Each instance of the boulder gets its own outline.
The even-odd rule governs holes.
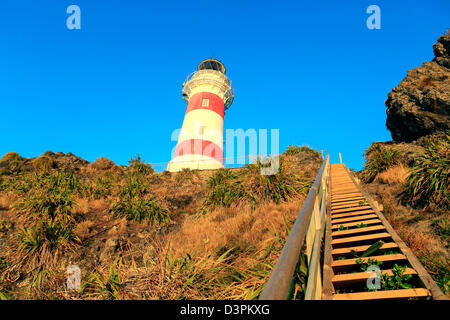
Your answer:
[[[422,137],[449,130],[450,124],[450,37],[447,33],[438,38],[438,42],[433,46],[435,57],[432,61],[425,62],[419,67],[408,71],[407,75],[398,86],[393,89],[388,95],[388,98],[385,103],[387,107],[387,115],[386,126],[391,132],[392,139],[397,142],[412,142]]]

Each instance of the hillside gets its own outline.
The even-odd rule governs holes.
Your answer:
[[[450,36],[444,33],[433,47],[435,55],[434,61],[427,61],[421,66],[409,71],[401,83],[390,92],[386,101],[387,111],[386,127],[391,131],[393,141],[379,142],[373,143],[364,154],[366,158],[364,169],[359,174],[364,187],[384,208],[384,214],[400,236],[413,251],[439,286],[450,298],[450,219],[449,215],[450,203],[449,197],[450,169]]]
[[[127,166],[118,166],[108,159],[102,157],[91,163],[72,154],[47,152],[37,158],[24,158],[12,151],[0,158],[0,298],[13,299],[229,299],[256,298],[280,252],[290,226],[294,221],[322,162],[321,154],[309,148],[291,146],[280,158],[280,171],[274,176],[260,176],[261,162],[240,168],[206,171],[156,172],[138,157],[132,158]],[[66,287],[67,267],[77,265],[81,271],[81,290],[68,291]]]

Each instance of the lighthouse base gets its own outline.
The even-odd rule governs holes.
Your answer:
[[[180,171],[186,168],[193,170],[207,170],[224,168],[223,164],[215,159],[211,157],[202,155],[194,155],[190,154],[188,155],[184,155],[178,156],[172,159],[169,163],[167,167],[167,171],[171,172],[175,172]]]

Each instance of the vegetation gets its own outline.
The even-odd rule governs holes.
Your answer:
[[[431,141],[425,148],[425,152],[420,155],[416,161],[415,165],[411,169],[407,181],[407,185],[408,193],[414,203],[427,207],[433,204],[448,207],[450,203],[449,198],[450,172],[450,135],[448,133],[444,139],[436,141]]]
[[[54,162],[50,157],[45,155],[42,155],[32,160],[33,167],[37,170],[46,171],[47,171],[53,168],[54,166]]]
[[[305,145],[301,146],[290,145],[283,153],[285,155],[293,155],[301,153],[311,154],[320,159],[322,159],[323,158],[321,153]]]
[[[366,160],[364,165],[363,172],[363,180],[368,183],[372,182],[378,174],[397,164],[399,160],[400,155],[398,151],[383,147],[377,144],[373,144],[365,151],[364,156]]]
[[[418,255],[418,257],[421,262],[426,268],[443,292],[448,294],[450,291],[450,259],[448,258],[444,259],[444,260],[427,250],[422,250]]]
[[[311,182],[321,164],[321,160],[304,147],[305,158],[285,154],[280,157],[279,168],[271,175],[261,175],[261,170],[269,166],[259,159],[256,163],[242,168],[200,172],[187,169],[175,174],[154,172],[153,168],[138,156],[131,158],[127,166],[117,166],[103,157],[90,164],[73,155],[49,152],[37,158],[26,159],[12,153],[5,158],[21,161],[14,172],[10,170],[0,178],[0,299],[256,299],[261,292],[279,255],[289,230],[297,215]],[[82,271],[81,291],[64,291],[68,264],[78,265]],[[305,259],[296,267],[296,279],[291,293],[292,299],[302,299],[307,275]]]
[[[111,160],[102,156],[99,158],[95,159],[95,161],[90,166],[97,170],[108,170],[115,166],[115,163]]]
[[[141,222],[145,219],[153,223],[161,224],[170,218],[169,212],[167,209],[160,205],[156,198],[149,190],[148,182],[144,178],[143,173],[147,173],[147,168],[136,162],[134,162],[127,173],[126,180],[126,184],[120,188],[117,199],[112,204],[112,211],[116,217],[126,217],[126,219]]]
[[[230,169],[220,169],[213,174],[208,181],[210,191],[204,204],[210,208],[238,206],[244,204],[249,204],[253,207],[262,202],[272,201],[278,204],[300,196],[305,194],[312,184],[309,180],[303,178],[299,175],[295,175],[289,174],[284,162],[283,158],[279,158],[278,169],[275,174],[269,175],[261,174],[261,170],[268,166],[258,158],[256,163],[249,165],[238,175],[234,174]]]
[[[383,290],[409,289],[413,287],[408,281],[413,277],[409,273],[408,275],[404,274],[405,270],[406,270],[407,266],[400,266],[395,264],[392,270],[393,274],[392,277],[386,273],[382,274],[381,282],[381,286]]]

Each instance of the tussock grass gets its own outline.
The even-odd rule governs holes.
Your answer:
[[[110,159],[109,159],[102,156],[99,158],[95,159],[95,160],[90,166],[95,169],[98,170],[108,170],[115,166],[115,162]]]
[[[323,158],[320,152],[305,145],[301,146],[290,145],[283,153],[285,155],[293,155],[301,153],[306,153],[311,154],[320,159],[322,159]]]
[[[35,169],[36,170],[47,171],[51,170],[54,166],[55,165],[53,160],[48,156],[44,155],[42,155],[32,160],[32,164]]]
[[[405,185],[408,175],[408,168],[403,165],[404,164],[400,164],[389,168],[377,174],[374,180],[374,181],[379,182],[384,184],[388,184],[392,185],[395,184]]]
[[[432,141],[425,147],[425,151],[420,155],[415,164],[410,170],[407,182],[408,193],[414,203],[427,207],[433,204],[448,207],[450,203],[449,198],[450,172],[450,135],[447,134],[445,138],[434,142]]]
[[[373,181],[378,174],[398,164],[400,156],[399,152],[396,150],[394,150],[374,144],[369,147],[364,153],[364,156],[366,160],[364,166],[362,173],[363,175],[362,177],[365,182],[369,183]]]
[[[145,163],[145,161],[141,160],[140,156],[138,154],[135,158],[131,157],[129,161],[128,160],[129,164],[126,168],[127,172],[130,173],[146,175],[149,174],[154,173],[154,169],[152,168],[150,164]]]
[[[168,209],[162,206],[150,190],[148,181],[142,175],[148,171],[138,169],[134,170],[134,169],[127,173],[126,184],[120,187],[117,199],[113,203],[111,208],[115,217],[124,217],[129,220],[140,222],[147,220],[152,223],[161,224],[171,219]]]
[[[263,164],[259,158],[255,164],[248,165],[238,173],[234,173],[229,169],[220,169],[213,174],[208,181],[209,193],[205,201],[205,206],[213,209],[220,207],[238,207],[242,205],[249,205],[254,208],[258,204],[265,202],[274,202],[278,204],[298,197],[305,194],[311,185],[311,181],[304,179],[301,175],[292,173],[287,167],[284,162],[284,158],[279,157],[279,167],[275,174],[269,175],[261,174],[263,168],[269,165]]]

